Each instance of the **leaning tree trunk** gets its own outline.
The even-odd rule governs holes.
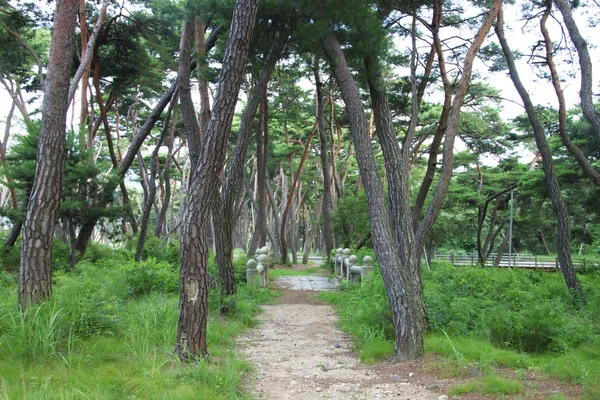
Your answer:
[[[524,104],[529,121],[533,129],[537,146],[542,156],[542,165],[549,194],[557,218],[558,228],[558,234],[556,245],[561,270],[568,288],[582,294],[582,288],[572,263],[570,251],[570,220],[567,206],[562,196],[554,165],[550,148],[546,140],[544,127],[540,121],[527,91],[521,81],[514,61],[514,57],[504,35],[502,13],[500,11],[496,28],[496,32],[508,65],[510,77]]]
[[[592,60],[590,56],[587,43],[579,31],[577,24],[572,15],[571,11],[570,2],[565,0],[554,0],[561,13],[571,39],[577,50],[579,60],[581,76],[581,88],[580,92],[582,112],[585,118],[593,127],[596,133],[600,138],[600,115],[596,110],[594,102],[593,86],[594,82],[592,77],[593,67]]]
[[[106,183],[102,189],[100,199],[97,203],[97,207],[107,207],[113,202],[114,196],[114,191],[123,179],[131,166],[139,150],[147,137],[151,132],[166,106],[170,103],[179,85],[179,77],[177,77],[168,90],[159,100],[135,135],[132,142],[117,169],[113,171],[113,175]],[[76,243],[76,250],[81,258],[82,257],[91,238],[98,219],[96,218],[84,223],[79,231]],[[220,27],[216,27],[206,40],[205,45],[205,50],[208,51],[214,46],[219,35],[224,30]]]
[[[349,69],[342,48],[331,30],[328,35],[322,39],[323,45],[329,57],[331,66],[345,104],[346,113],[350,123],[360,173],[367,196],[367,204],[374,246],[391,305],[393,322],[396,339],[396,358],[406,360],[415,358],[421,355],[423,351],[423,334],[414,320],[421,318],[414,314],[419,310],[412,309],[410,298],[412,294],[409,281],[404,277],[400,268],[400,262],[393,237],[390,214],[385,199],[376,163],[372,152],[370,135],[368,129],[368,122],[365,116],[358,88]]]
[[[322,231],[325,244],[325,252],[327,257],[331,257],[331,252],[334,246],[333,241],[333,232],[331,214],[332,203],[331,198],[331,179],[329,163],[329,158],[327,152],[327,136],[325,131],[324,116],[324,106],[322,84],[319,78],[319,60],[318,56],[315,60],[314,72],[316,89],[317,117],[319,136],[320,155],[323,174],[323,193],[322,197],[323,233]]]
[[[212,203],[218,189],[219,172],[223,166],[228,135],[230,131],[234,112],[245,66],[255,21],[259,0],[238,0],[235,5],[230,32],[220,74],[218,91],[214,101],[213,110],[205,138],[201,148],[200,158],[194,171],[185,205],[181,233],[180,270],[180,294],[177,342],[177,352],[180,358],[185,360],[191,357],[199,357],[207,355],[206,336],[206,328],[208,309],[208,245],[204,234],[210,218]]]
[[[75,29],[79,5],[77,0],[57,0],[54,21],[54,28],[51,44],[44,95],[40,135],[36,159],[37,167],[23,228],[23,241],[19,277],[19,303],[24,310],[30,303],[38,303],[52,294],[52,250],[54,229],[61,198],[65,153],[65,135],[68,91],[75,37]]]
[[[273,43],[264,67],[252,91],[241,121],[235,148],[227,169],[227,176],[220,201],[216,202],[213,208],[213,217],[219,216],[215,226],[216,262],[221,280],[221,311],[227,313],[235,312],[235,303],[236,285],[232,262],[233,246],[233,233],[237,219],[236,204],[243,192],[244,172],[247,152],[250,142],[252,130],[259,105],[266,94],[268,82],[282,51],[287,35],[282,35],[282,39]]]
[[[134,257],[135,261],[140,262],[142,258],[143,251],[147,235],[148,228],[151,211],[156,198],[156,181],[159,161],[158,158],[158,153],[162,145],[165,132],[163,130],[163,133],[159,139],[151,156],[151,163],[149,180],[148,185],[148,195],[143,205],[142,217],[140,221],[138,241],[136,247],[136,251]],[[166,130],[169,124],[165,124],[164,130]]]

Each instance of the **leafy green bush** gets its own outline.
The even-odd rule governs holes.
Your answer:
[[[233,267],[237,285],[246,284],[246,277],[247,259],[245,255],[233,259]]]
[[[83,262],[77,265],[77,273],[59,273],[55,274],[56,285],[54,291],[54,301],[61,310],[63,323],[68,326],[67,330],[81,337],[87,337],[98,334],[112,335],[117,334],[121,331],[124,315],[124,305],[129,289],[121,271],[117,269],[100,269],[89,263]]]
[[[129,290],[129,295],[133,297],[137,297],[155,292],[166,293],[177,293],[179,289],[179,270],[175,265],[162,261],[157,261],[153,257],[141,262],[130,261],[122,267]]]
[[[546,351],[563,351],[590,340],[599,329],[592,323],[596,301],[593,295],[600,285],[600,280],[593,276],[581,276],[582,281],[591,301],[582,309],[576,308],[561,275],[522,270],[484,269],[464,267],[456,268],[447,263],[438,263],[434,261],[430,273],[424,272],[424,299],[432,331],[445,331],[452,335],[487,338],[497,346],[508,347],[530,353],[542,353]]]
[[[179,256],[180,248],[178,240],[170,240],[165,242],[149,233],[146,239],[142,253],[142,259],[152,258],[158,261],[170,263],[175,265],[179,265]],[[132,257],[136,249],[138,237],[137,236],[126,242],[126,249],[128,250]]]

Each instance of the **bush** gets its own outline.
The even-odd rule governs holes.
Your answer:
[[[561,275],[522,270],[486,269],[464,267],[456,268],[447,263],[440,263],[433,261],[430,273],[424,272],[424,299],[432,331],[445,331],[452,335],[459,335],[477,338],[487,338],[494,344],[501,347],[508,347],[528,353],[542,353],[548,351],[563,351],[576,346],[591,339],[597,330],[593,323],[595,301],[593,296],[588,295],[590,302],[581,310],[576,308]],[[582,281],[588,292],[595,292],[600,283],[598,279],[592,276],[582,276]]]
[[[581,276],[587,302],[582,308],[576,307],[561,275],[544,272],[498,269],[487,269],[463,267],[457,268],[448,263],[433,261],[429,272],[423,270],[424,300],[430,326],[433,332],[446,332],[450,335],[488,340],[499,348],[509,348],[528,353],[562,352],[597,340],[600,329],[600,278],[594,275]],[[377,267],[373,278],[362,285],[343,283],[339,292],[321,294],[320,297],[335,304],[340,308],[341,327],[354,335],[360,349],[371,342],[381,340],[394,341],[394,335],[390,308],[386,290]],[[369,253],[361,252],[360,257]]]
[[[78,264],[76,273],[55,273],[56,284],[54,298],[55,303],[61,310],[63,323],[68,326],[67,330],[81,337],[87,337],[98,334],[113,335],[118,334],[122,327],[125,309],[125,300],[129,291],[127,284],[118,268],[108,269],[100,269],[91,263],[82,262]]]
[[[149,294],[153,292],[168,293],[177,293],[179,289],[179,270],[175,265],[162,261],[158,261],[152,258],[141,262],[130,261],[122,267],[129,290],[129,296],[136,297]]]

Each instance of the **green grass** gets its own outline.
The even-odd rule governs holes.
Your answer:
[[[473,380],[466,383],[455,386],[450,390],[449,395],[454,396],[469,393],[476,393],[490,395],[512,395],[521,393],[523,389],[521,384],[519,381],[512,379],[505,379],[492,374],[484,377]]]
[[[586,298],[586,304],[576,303],[566,288],[561,275],[530,271],[469,268],[459,268],[433,263],[431,272],[423,272],[426,309],[433,332],[425,337],[425,351],[443,355],[444,360],[440,366],[445,373],[452,375],[479,377],[476,391],[483,391],[494,382],[483,380],[497,368],[509,368],[519,371],[536,370],[570,383],[582,384],[587,399],[600,399],[600,279],[594,274],[580,275]],[[361,354],[361,360],[368,363],[391,357],[394,351],[391,312],[384,285],[377,268],[373,278],[360,286],[344,282],[338,291],[321,293],[318,297],[335,305],[340,316],[338,327],[354,336],[356,350]]]
[[[257,323],[254,317],[259,310],[261,303],[272,301],[277,295],[275,291],[251,289],[243,285],[238,286],[237,309],[234,315],[225,317],[218,314],[219,300],[214,292],[209,299],[208,340],[209,358],[189,363],[180,361],[174,352],[178,317],[178,298],[167,285],[153,285],[153,279],[170,278],[171,267],[157,261],[148,275],[128,275],[128,269],[106,264],[99,268],[91,263],[83,263],[77,273],[58,274],[53,298],[38,307],[31,307],[25,315],[17,311],[16,283],[4,274],[0,280],[0,393],[0,399],[245,399],[252,398],[243,388],[242,379],[252,367],[236,349],[235,337]]]

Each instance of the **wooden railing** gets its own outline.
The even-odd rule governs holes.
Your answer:
[[[495,264],[497,254],[492,252],[484,265],[490,267],[494,266],[499,267],[513,267],[527,269],[554,269],[558,270],[560,266],[557,258],[553,257],[532,255],[514,254],[511,256],[503,255],[499,263]],[[448,261],[454,265],[469,266],[474,266],[479,265],[478,255],[475,253],[434,253],[433,260]],[[572,258],[573,264],[575,268],[584,268],[598,265],[598,263],[591,262],[583,258]]]

